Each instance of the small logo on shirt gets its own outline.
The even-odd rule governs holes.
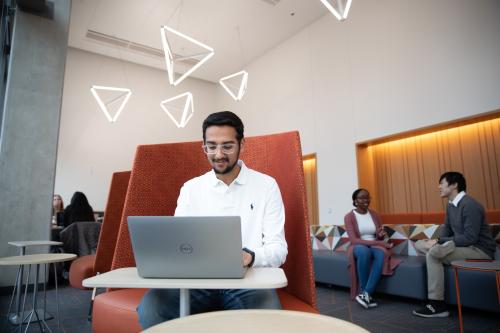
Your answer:
[[[193,252],[193,248],[191,244],[183,243],[185,244],[181,244],[179,248],[180,252],[186,254],[191,254]]]
[[[255,209],[254,208],[253,203],[251,203],[250,206],[251,210]]]

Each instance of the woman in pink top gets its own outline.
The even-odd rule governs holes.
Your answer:
[[[402,261],[391,257],[390,249],[394,245],[383,240],[388,237],[380,222],[378,214],[374,211],[368,208],[371,200],[369,192],[365,189],[356,189],[352,195],[353,204],[356,208],[344,216],[344,222],[351,244],[348,250],[349,267],[351,278],[351,296],[362,306],[366,309],[372,308],[378,305],[372,298],[374,292],[382,274],[387,275],[392,275],[394,268]]]

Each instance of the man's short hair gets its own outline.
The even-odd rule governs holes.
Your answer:
[[[239,143],[240,143],[244,136],[244,126],[242,121],[237,115],[232,112],[228,111],[222,111],[220,112],[212,113],[205,119],[202,126],[203,132],[203,141],[206,142],[206,129],[211,126],[229,126],[233,127],[236,131],[236,137]]]
[[[446,172],[442,174],[439,180],[440,183],[445,178],[448,184],[448,185],[457,184],[457,188],[458,192],[466,191],[466,181],[464,177],[461,173],[452,171],[448,172]]]

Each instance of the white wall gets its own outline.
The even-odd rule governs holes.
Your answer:
[[[95,210],[104,210],[112,172],[130,170],[137,145],[182,141],[201,140],[201,124],[206,115],[215,111],[215,98],[217,86],[213,83],[195,79],[187,79],[176,87],[169,86],[166,72],[143,66],[125,62],[75,49],[69,47],[67,58],[57,160],[55,192],[61,194],[67,206],[74,191],[82,191],[88,196],[90,203]],[[106,86],[127,87],[132,90],[132,95],[116,123],[109,123],[99,108],[90,91],[90,87],[95,84]],[[186,127],[182,129],[177,128],[160,107],[159,102],[189,90],[194,94],[195,114]]]
[[[319,207],[321,224],[341,224],[343,216],[351,207],[350,193],[357,187],[355,143],[493,110],[500,108],[500,1],[490,0],[471,1],[467,0],[414,1],[410,0],[354,1],[347,22],[338,22],[330,13],[248,66],[249,78],[248,92],[241,102],[232,102],[223,90],[218,90],[217,105],[227,105],[241,116],[245,123],[247,136],[299,129],[304,154],[316,152],[318,157]]]

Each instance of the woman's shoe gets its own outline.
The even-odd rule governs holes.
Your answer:
[[[370,308],[369,307],[369,298],[368,300],[365,296],[366,293],[360,293],[360,294],[356,296],[355,300],[363,307],[366,309]]]
[[[367,292],[362,292],[355,298],[358,303],[366,309],[377,307],[378,305],[371,297]]]

